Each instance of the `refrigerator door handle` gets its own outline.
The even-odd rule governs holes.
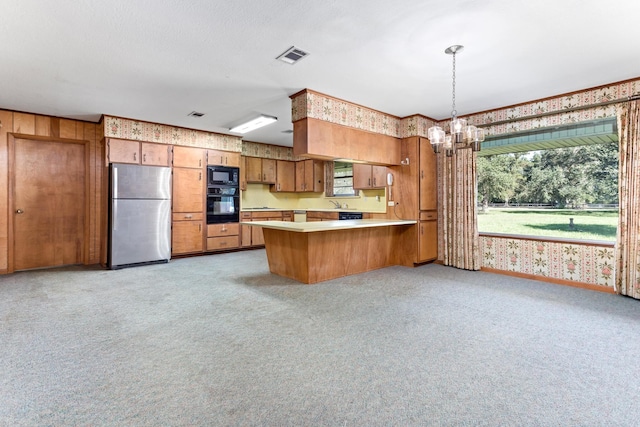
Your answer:
[[[113,192],[112,196],[115,200],[118,196],[117,197],[118,185],[118,171],[117,167],[114,166],[112,170],[113,176],[113,187],[112,185]]]
[[[117,213],[118,205],[117,203],[113,203],[112,206],[112,230],[115,231],[117,230]]]

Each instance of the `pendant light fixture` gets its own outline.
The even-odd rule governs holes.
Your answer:
[[[428,137],[435,153],[439,153],[442,146],[444,146],[447,156],[451,157],[455,153],[457,149],[466,148],[470,148],[474,151],[480,151],[480,143],[485,139],[484,130],[472,125],[467,125],[467,119],[457,118],[455,84],[456,86],[456,54],[463,50],[463,45],[454,45],[446,48],[445,53],[453,56],[453,72],[452,95],[452,107],[450,127],[450,132],[448,135],[440,126],[434,126],[428,129]]]

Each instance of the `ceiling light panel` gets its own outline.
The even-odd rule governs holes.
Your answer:
[[[241,133],[243,134],[262,127],[277,121],[277,117],[265,115],[264,114],[257,117],[246,122],[240,124],[230,129],[230,132]]]

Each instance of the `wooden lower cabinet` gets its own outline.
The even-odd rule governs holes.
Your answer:
[[[191,216],[191,219],[181,220],[176,221],[175,218],[172,224],[172,255],[178,255],[192,253],[202,252],[203,248],[203,220],[201,213],[195,213],[193,214],[174,214],[174,219],[176,215]],[[194,218],[198,218],[200,216],[199,220]]]
[[[319,212],[308,211],[307,214],[307,222],[319,221],[338,220],[339,213],[337,212],[323,212],[319,211]]]
[[[242,222],[257,221],[293,221],[293,211],[258,211],[256,212],[242,212],[240,216],[241,218],[241,233],[240,241],[242,247],[263,246],[265,245],[263,231],[261,227],[254,227],[246,225],[242,225]]]
[[[207,225],[207,234],[206,251],[213,251],[235,249],[239,247],[240,243],[240,223],[226,223],[224,224],[211,224]]]
[[[418,262],[423,262],[437,259],[438,254],[437,227],[437,215],[435,211],[420,212],[418,244]]]

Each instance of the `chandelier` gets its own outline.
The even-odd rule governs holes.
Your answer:
[[[455,89],[456,81],[456,54],[464,49],[462,45],[454,45],[446,48],[445,53],[453,56],[453,73],[452,96],[452,108],[450,126],[450,133],[447,134],[441,127],[437,126],[430,127],[428,130],[428,137],[435,153],[439,153],[442,146],[446,150],[446,154],[449,158],[455,153],[457,149],[466,148],[470,148],[474,151],[480,151],[480,143],[485,139],[484,130],[475,126],[467,124],[467,119],[457,118]]]

